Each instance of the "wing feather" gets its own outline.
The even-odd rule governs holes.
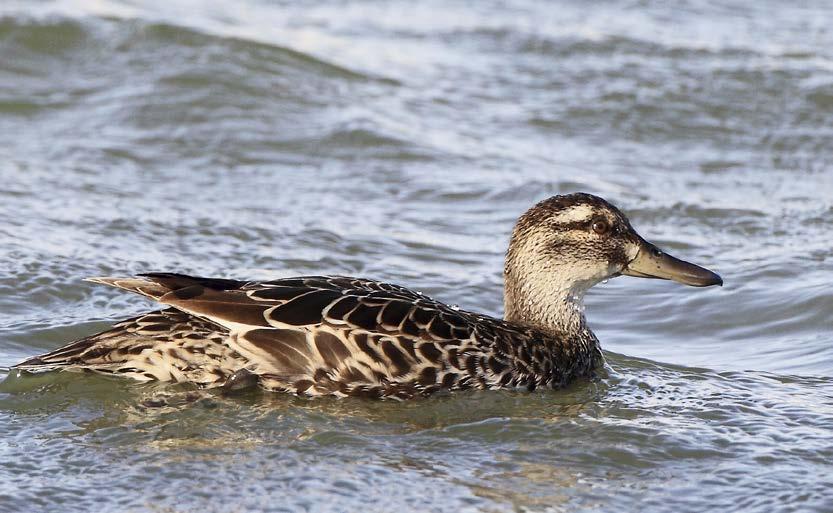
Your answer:
[[[271,305],[250,299],[245,293],[234,291],[222,291],[209,288],[199,285],[193,285],[188,287],[172,291],[160,297],[159,302],[223,325],[231,329],[237,329],[241,326],[256,327],[269,327],[265,314]]]
[[[312,356],[306,332],[293,329],[273,329],[254,329],[241,334],[235,337],[232,343],[239,348],[245,354],[249,355],[252,361],[262,363],[258,366],[268,368],[269,372],[296,376],[301,376],[309,373],[314,367]]]

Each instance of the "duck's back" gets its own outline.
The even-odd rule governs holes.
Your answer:
[[[192,277],[178,274],[156,273],[128,279],[102,278],[92,280],[136,292],[172,307],[118,323],[111,330],[74,342],[54,352],[22,362],[18,367],[25,370],[84,369],[148,380],[189,381],[205,386],[223,385],[242,371],[254,377],[263,388],[309,395],[347,395],[406,398],[446,389],[559,386],[576,375],[586,373],[593,365],[582,355],[573,354],[575,343],[489,317],[459,310],[402,287],[365,279],[313,276],[258,282]],[[593,350],[594,340],[577,341]]]

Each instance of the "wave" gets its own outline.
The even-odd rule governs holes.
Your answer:
[[[106,53],[146,53],[154,49],[160,51],[167,47],[167,55],[172,55],[177,47],[203,51],[211,55],[224,53],[238,62],[250,61],[251,71],[274,71],[282,69],[292,69],[349,80],[386,80],[329,61],[318,56],[278,44],[203,31],[197,28],[168,23],[131,19],[88,17],[81,18],[14,16],[0,17],[0,38],[5,55],[0,70],[26,72],[20,63],[43,57],[82,58],[75,55],[86,54],[94,58]],[[161,60],[158,64],[171,64]]]

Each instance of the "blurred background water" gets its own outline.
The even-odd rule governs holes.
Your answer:
[[[80,281],[87,276],[169,270],[242,279],[328,273],[367,276],[406,285],[469,309],[501,315],[501,263],[513,221],[528,207],[549,195],[580,190],[602,195],[626,210],[638,231],[672,253],[720,272],[727,286],[698,291],[666,282],[620,278],[593,290],[588,299],[588,317],[607,351],[609,376],[554,393],[466,393],[406,403],[298,399],[254,393],[233,399],[200,393],[197,401],[180,400],[188,390],[78,375],[9,376],[0,391],[0,511],[642,511],[833,511],[833,6],[828,2],[669,1],[550,2],[328,1],[315,3],[91,0],[5,2],[0,5],[0,362],[4,367],[152,307],[142,299]],[[144,408],[145,398],[170,395],[168,408]]]

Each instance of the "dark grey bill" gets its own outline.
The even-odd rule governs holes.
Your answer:
[[[688,285],[698,287],[705,287],[715,285],[723,286],[723,280],[719,275],[709,270],[691,263],[678,259],[661,251],[655,246],[643,240],[640,245],[640,249],[637,255],[622,272],[623,275],[639,277],[671,280]]]

